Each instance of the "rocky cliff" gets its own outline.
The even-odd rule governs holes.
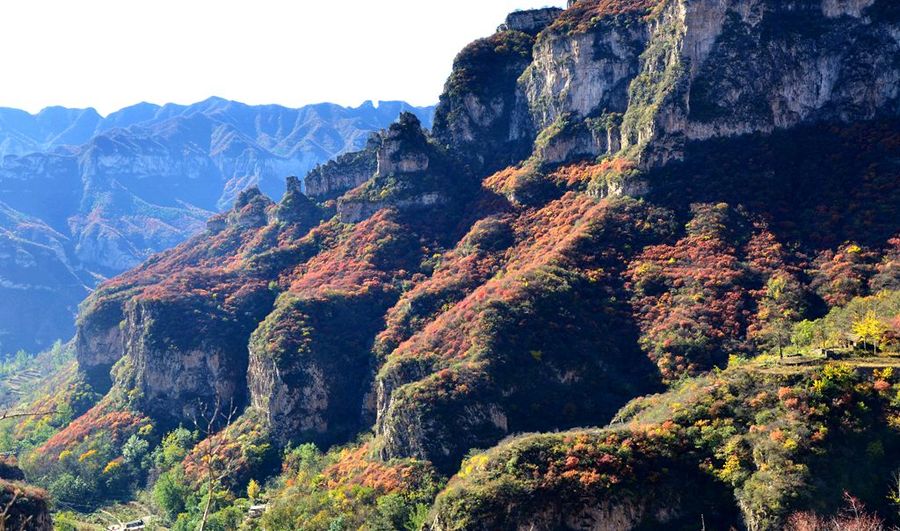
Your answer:
[[[363,183],[340,198],[337,207],[338,215],[343,222],[355,223],[367,219],[380,209],[394,207],[404,210],[424,210],[448,203],[455,194],[468,186],[463,177],[460,182],[450,183],[446,172],[450,168],[448,158],[444,151],[429,138],[421,127],[420,121],[412,114],[406,113],[379,138],[380,142],[375,152],[375,173]]]
[[[625,154],[649,167],[682,157],[684,142],[791,127],[803,123],[835,120],[850,121],[897,113],[898,68],[897,13],[892,7],[873,1],[788,2],[741,0],[724,2],[647,0],[634,2],[578,2],[538,37],[532,64],[518,85],[537,129],[546,129],[570,113],[585,124],[572,155]]]

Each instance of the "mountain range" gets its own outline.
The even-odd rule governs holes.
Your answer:
[[[353,109],[324,103],[293,109],[274,105],[251,106],[214,97],[193,105],[157,105],[142,103],[102,117],[93,109],[48,108],[35,115],[13,109],[0,109],[0,235],[0,352],[10,353],[22,348],[34,351],[73,334],[71,319],[77,305],[100,280],[133,267],[155,252],[170,248],[202,229],[207,218],[232,203],[239,191],[254,185],[277,197],[284,192],[284,174],[304,175],[314,167],[342,153],[362,147],[370,134],[390,124],[403,110],[414,110],[428,124],[433,108],[414,108],[402,102],[366,103]]]

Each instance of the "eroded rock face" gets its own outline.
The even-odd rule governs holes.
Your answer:
[[[516,93],[516,82],[531,62],[534,39],[531,35],[519,31],[509,30],[475,42],[466,47],[455,59],[453,72],[447,82],[435,115],[434,136],[442,144],[447,146],[474,172],[489,173],[527,157],[533,137],[530,117]]]
[[[103,392],[109,389],[112,383],[110,369],[124,354],[124,313],[121,301],[110,301],[99,305],[88,312],[83,312],[77,328],[75,343],[75,353],[80,369],[84,372],[88,382],[98,391]]]
[[[641,70],[640,56],[649,38],[649,27],[641,23],[625,26],[610,25],[600,30],[578,34],[558,34],[551,30],[540,38],[535,48],[534,61],[519,82],[536,126],[540,129],[547,127],[564,114],[573,113],[582,118],[609,112],[624,113],[628,106],[628,86]]]
[[[316,225],[322,218],[322,214],[318,207],[302,192],[302,187],[300,181],[297,177],[292,176],[287,178],[286,192],[282,199],[275,209],[274,214],[274,219],[280,223],[287,223],[296,224],[306,230]]]
[[[532,65],[520,81],[520,89],[538,128],[548,127],[566,112],[585,118],[601,118],[612,113],[625,114],[617,142],[596,143],[598,154],[624,149],[649,167],[681,157],[683,142],[786,128],[807,122],[865,120],[881,113],[897,114],[900,76],[900,46],[898,21],[878,13],[887,0],[823,0],[819,2],[786,2],[770,0],[681,0],[661,3],[653,13],[645,9],[588,22],[589,28],[552,27],[539,37]]]
[[[376,169],[376,159],[375,154],[382,141],[378,134],[374,134],[368,138],[366,148],[360,151],[341,155],[335,159],[313,169],[304,179],[305,191],[308,196],[320,201],[337,198],[342,194],[362,184],[371,178]]]
[[[139,391],[140,409],[166,424],[189,423],[202,415],[205,407],[210,415],[217,403],[224,410],[243,407],[247,399],[246,376],[248,357],[246,342],[249,331],[236,330],[229,333],[224,322],[211,322],[215,320],[227,320],[221,315],[208,317],[206,326],[198,322],[190,301],[180,301],[169,304],[157,301],[135,301],[128,310],[124,335],[129,371],[119,384]],[[206,328],[206,333],[199,332],[198,328]]]
[[[559,8],[545,8],[539,9],[517,11],[509,14],[504,23],[498,29],[498,31],[518,31],[535,35],[552,23],[562,12],[563,10]]]
[[[374,361],[368,351],[386,302],[368,296],[329,300],[288,295],[279,300],[277,307],[254,333],[250,343],[250,362],[247,376],[251,406],[266,417],[272,434],[280,444],[310,440],[326,445],[348,441],[363,427],[364,399],[374,375]]]
[[[375,152],[376,166],[375,174],[358,188],[341,197],[338,202],[338,214],[343,223],[356,223],[367,219],[382,208],[395,208],[401,210],[421,210],[445,204],[450,200],[447,191],[455,183],[447,182],[443,167],[444,159],[422,129],[419,121],[413,114],[401,115],[400,121],[382,134],[380,144]]]
[[[430,207],[442,205],[448,202],[448,197],[436,192],[429,192],[412,198],[380,202],[371,202],[367,200],[357,200],[349,199],[340,201],[338,210],[342,223],[357,223],[370,217],[383,208],[389,207],[404,210],[426,210]]]

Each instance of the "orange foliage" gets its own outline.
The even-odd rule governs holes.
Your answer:
[[[528,165],[522,165],[520,166],[511,166],[505,169],[501,170],[486,178],[483,182],[484,187],[498,194],[505,195],[514,190],[517,182],[521,179],[536,170]]]
[[[409,274],[403,268],[404,258],[421,251],[406,229],[397,222],[395,212],[383,209],[367,220],[356,225],[348,232],[342,235],[335,246],[317,255],[307,263],[300,265],[293,273],[290,291],[307,296],[324,295],[334,292],[350,294],[362,294],[377,290],[385,290],[395,277],[405,277]]]
[[[633,160],[618,157],[603,160],[602,162],[595,164],[584,162],[563,166],[557,169],[550,175],[550,179],[571,188],[576,185],[586,185],[591,182],[594,178],[608,174],[623,174],[636,169],[636,164]]]
[[[122,442],[135,432],[142,424],[146,423],[148,419],[142,415],[129,411],[121,411],[111,410],[107,403],[101,402],[57,433],[36,450],[36,454],[42,457],[54,459],[63,451],[86,441],[94,436],[101,434],[109,435],[115,443]]]
[[[338,462],[326,468],[323,473],[326,488],[330,490],[345,487],[360,486],[373,489],[380,495],[391,493],[409,487],[416,478],[418,467],[410,463],[389,464],[378,460],[370,459],[371,451],[368,442],[357,448],[341,450]]]

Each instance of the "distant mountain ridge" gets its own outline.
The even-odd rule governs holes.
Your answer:
[[[249,105],[217,97],[212,97],[194,104],[182,105],[172,103],[161,105],[144,102],[123,108],[104,117],[92,107],[83,109],[49,106],[34,114],[15,108],[0,107],[0,157],[50,151],[60,147],[85,144],[98,135],[117,129],[126,129],[137,125],[148,127],[174,119],[202,114],[232,125],[249,137],[257,136],[263,146],[282,156],[290,155],[289,148],[296,148],[297,137],[316,124],[315,117],[376,126],[386,120],[394,119],[401,110],[423,111],[423,120],[430,122],[431,113],[428,107],[417,108],[400,101],[375,102],[367,101],[357,107],[346,107],[331,103],[312,104],[298,108],[290,108],[279,105]],[[266,144],[266,138],[282,140],[279,144]]]
[[[135,266],[151,254],[172,247],[202,229],[207,218],[231,204],[239,192],[254,185],[276,198],[283,193],[285,175],[303,176],[320,163],[364,146],[370,134],[388,126],[403,111],[413,111],[430,127],[433,107],[415,107],[403,102],[368,102],[352,108],[324,102],[295,109],[276,105],[252,106],[215,97],[190,105],[140,103],[102,117],[96,110],[49,107],[33,115],[17,109],[0,108],[0,250],[0,354],[21,348],[36,349],[73,332],[71,319],[77,305],[97,281]]]

